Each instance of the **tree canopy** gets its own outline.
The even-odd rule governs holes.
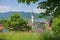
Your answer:
[[[60,15],[60,0],[46,0],[38,3],[38,7],[36,8],[45,9],[46,9],[46,12],[45,13],[41,13],[40,16],[40,17],[44,17],[52,15],[51,14],[55,17],[58,17],[56,16]],[[34,3],[41,0],[18,0],[19,3],[25,3],[30,4],[32,2]]]
[[[57,17],[53,19],[52,28],[53,31],[57,33],[60,33],[60,17]]]
[[[59,14],[60,16],[60,0],[49,0],[41,2],[40,1],[38,8],[45,9],[47,9],[44,15],[44,13],[43,12],[43,16],[48,16],[52,14],[52,16],[57,17]]]
[[[29,5],[32,1],[34,3],[38,1],[39,0],[18,0],[18,3],[27,3]]]
[[[24,18],[20,18],[22,17],[17,13],[15,13],[11,15],[9,19],[10,20],[4,19],[0,20],[1,24],[5,27],[4,28],[11,30],[18,31],[27,31],[31,30],[32,27],[30,25],[26,25],[28,24],[28,21],[23,19]]]

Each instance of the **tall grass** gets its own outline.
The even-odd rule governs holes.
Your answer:
[[[50,32],[38,33],[26,32],[10,32],[6,33],[0,33],[0,40],[60,40],[60,33],[55,35],[51,34]]]
[[[24,32],[9,32],[7,33],[0,33],[0,40],[41,40],[39,39],[40,35],[38,33],[34,33]]]

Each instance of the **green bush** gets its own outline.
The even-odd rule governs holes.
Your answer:
[[[11,30],[10,31],[14,30],[15,31],[26,31],[26,29],[29,30],[31,30],[31,26],[26,25],[28,24],[28,21],[21,18],[21,16],[17,13],[15,13],[11,15],[9,19],[9,20],[4,19],[0,20],[1,24],[5,27],[4,28]]]
[[[50,33],[53,31],[47,31],[42,34],[43,38],[43,40],[54,40],[55,38],[54,39],[54,34]]]
[[[59,32],[60,34],[60,17],[57,17],[53,19],[52,28],[52,30],[56,33],[58,33]]]
[[[52,28],[52,30],[54,34],[54,40],[60,40],[60,17],[57,17],[53,19]]]

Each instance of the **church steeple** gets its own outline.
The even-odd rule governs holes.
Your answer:
[[[31,20],[34,25],[34,12],[32,10],[32,13]]]

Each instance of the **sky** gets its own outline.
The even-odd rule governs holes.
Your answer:
[[[32,12],[32,11],[36,13],[45,12],[45,9],[37,9],[38,3],[38,2],[34,3],[36,4],[30,3],[30,5],[28,5],[25,3],[18,3],[18,0],[0,0],[0,13],[2,13],[12,11],[16,11],[20,12],[21,11],[28,12]],[[39,2],[45,1],[46,0],[40,0]]]

